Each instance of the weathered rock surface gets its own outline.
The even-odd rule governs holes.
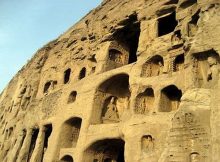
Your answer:
[[[175,162],[220,162],[220,83],[219,79],[220,67],[220,7],[219,0],[104,0],[102,4],[88,14],[80,21],[55,40],[49,43],[39,50],[33,57],[16,75],[0,95],[0,161],[5,162],[73,162]]]

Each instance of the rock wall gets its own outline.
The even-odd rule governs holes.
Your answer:
[[[135,162],[217,162],[220,158],[219,102],[220,42],[220,5],[218,0],[120,0],[105,0],[98,7],[90,12],[80,21],[55,40],[49,43],[39,50],[33,57],[14,77],[0,95],[0,161],[9,162]]]

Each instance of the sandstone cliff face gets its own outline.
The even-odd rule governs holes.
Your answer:
[[[17,74],[11,81],[0,96],[0,162],[56,162],[60,161],[69,162],[172,162],[216,162],[220,160],[220,122],[219,118],[220,110],[220,83],[219,79],[220,65],[220,5],[218,0],[104,0],[102,4],[92,11],[76,24],[54,41],[50,42],[38,51],[34,56]]]

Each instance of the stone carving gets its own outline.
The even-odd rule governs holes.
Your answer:
[[[216,84],[219,78],[220,67],[219,60],[219,56],[215,51],[211,50],[212,51],[206,51],[201,53],[195,54],[194,55],[194,66],[195,84],[199,87],[209,87],[213,85],[214,84]]]
[[[149,60],[143,65],[142,74],[142,76],[147,77],[159,76],[160,75],[164,73],[164,71],[163,58],[161,56],[157,55],[153,57]]]
[[[151,135],[144,135],[142,138],[142,151],[145,153],[151,153],[154,149],[154,140]]]
[[[30,102],[33,90],[32,92],[32,90],[31,85],[28,85],[26,89],[26,91],[23,96],[21,102],[21,107],[23,110],[26,109],[26,108]]]
[[[93,10],[76,24],[56,39],[43,47],[30,60],[12,79],[0,95],[0,162],[37,162],[41,161],[50,162],[64,161],[91,162],[126,162],[184,162],[195,161],[218,162],[220,158],[220,114],[220,84],[219,80],[220,60],[219,56],[220,46],[220,15],[220,5],[214,0],[102,0],[102,4],[97,8]],[[154,87],[155,94],[151,95],[142,91],[143,87]],[[41,129],[49,123],[54,127],[43,133]],[[23,129],[28,130],[24,139],[18,135]],[[35,127],[39,128],[39,135],[33,134],[30,129]],[[78,92],[77,98],[75,92],[70,95],[72,89]],[[67,155],[73,158],[61,158]],[[144,132],[152,132],[145,135]],[[72,118],[81,118],[76,120]]]
[[[208,57],[207,62],[208,60],[209,68],[207,74],[207,81],[208,81],[212,80],[216,82],[218,79],[219,78],[220,66],[217,61],[214,57]]]
[[[146,91],[142,93],[137,96],[136,100],[136,104],[135,113],[140,114],[145,114],[149,113],[152,108],[153,108],[154,102],[154,92],[152,88],[148,88],[145,90]]]
[[[200,158],[200,157],[199,153],[195,152],[194,152],[190,154],[190,162],[202,162]]]
[[[112,98],[111,96],[111,98],[108,104],[107,103],[106,111],[103,117],[103,120],[107,120],[117,122],[119,121],[119,118],[118,109],[116,105],[118,98],[113,96]]]

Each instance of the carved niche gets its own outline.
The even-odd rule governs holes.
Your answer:
[[[147,61],[143,66],[142,71],[142,77],[150,77],[157,76],[163,74],[164,66],[163,56],[162,58],[160,55],[155,55],[157,56],[154,56]]]
[[[193,66],[194,70],[193,69],[195,80],[195,84],[199,87],[207,86],[209,83],[213,83],[213,84],[217,82],[219,78],[220,66],[220,58],[218,54],[213,50],[208,51],[199,53],[193,54],[193,60],[194,62]]]
[[[154,92],[152,88],[147,88],[144,92],[139,94],[136,98],[135,111],[136,114],[146,114],[150,112],[150,110],[152,110],[154,103],[155,98],[154,97]]]

